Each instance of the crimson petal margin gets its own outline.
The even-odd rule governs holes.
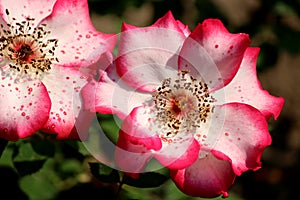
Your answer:
[[[52,104],[49,118],[47,122],[43,127],[43,131],[50,133],[57,134],[57,139],[85,139],[87,135],[89,126],[95,114],[85,109],[85,108],[82,102],[81,92],[82,88],[88,81],[88,77],[83,74],[77,70],[71,68],[61,67],[55,64],[51,70],[51,73],[47,74],[43,77],[43,81],[48,91]]]
[[[219,106],[215,106],[214,114],[211,120],[211,124],[209,130],[204,130],[207,134],[206,141],[200,141],[200,145],[207,151],[213,152],[214,156],[218,157],[219,159],[230,160],[232,164],[232,167],[236,175],[240,175],[247,170],[258,170],[261,166],[261,161],[260,161],[263,150],[270,145],[272,140],[268,130],[268,124],[264,116],[255,108],[245,104],[235,103],[230,103]]]
[[[120,131],[116,149],[115,154],[115,158],[116,162],[120,168],[124,171],[131,173],[140,173],[147,163],[149,159],[153,157],[152,149],[155,151],[161,149],[162,144],[160,140],[156,134],[150,130],[149,125],[149,117],[146,113],[148,109],[147,107],[136,107],[127,117],[123,123]]]
[[[121,78],[127,83],[133,87],[143,91],[153,92],[162,80],[173,75],[173,73],[177,71],[178,63],[178,57],[179,51],[186,37],[185,35],[186,30],[182,29],[182,25],[179,26],[177,21],[174,18],[170,12],[168,13],[151,26],[140,28],[129,25],[124,23],[122,29],[118,51],[118,57],[116,61],[117,71]]]
[[[200,148],[200,146],[197,140],[195,140],[192,133],[179,133],[180,137],[175,137],[171,139],[172,141],[165,145],[160,151],[156,152],[155,153],[155,158],[164,166],[165,166],[170,169],[181,169],[185,168],[189,166],[197,160]]]
[[[239,70],[233,80],[223,89],[224,91],[219,90],[215,92],[214,96],[216,97],[225,93],[225,101],[220,101],[217,103],[219,104],[235,102],[247,104],[252,106],[256,108],[263,113],[263,114],[268,120],[272,115],[276,120],[279,115],[282,109],[285,100],[281,97],[277,97],[270,95],[268,91],[262,89],[260,82],[257,77],[256,67],[256,63],[259,52],[259,48],[248,48],[245,53]],[[221,100],[224,98],[219,98]]]
[[[229,33],[220,20],[214,19],[206,19],[203,23],[198,25],[185,42],[180,53],[179,62],[179,69],[192,71],[193,73],[197,73],[208,83],[210,83],[210,87],[213,90],[220,88],[228,84],[232,80],[238,69],[243,57],[244,52],[251,42],[247,34],[233,34]],[[213,65],[209,64],[210,61],[203,56],[203,48],[205,50],[217,67],[216,70]],[[208,61],[203,61],[200,59],[205,59]]]
[[[171,178],[175,183],[180,190],[187,194],[191,196],[195,196],[205,198],[212,198],[221,195],[224,197],[228,197],[228,190],[234,181],[235,175],[231,168],[230,162],[225,160],[220,160],[215,157],[209,152],[206,157],[200,158],[194,163],[190,166],[184,169],[180,170],[170,170],[170,174]]]
[[[0,84],[0,103],[1,107],[0,124],[0,137],[12,141],[16,141],[20,138],[24,138],[29,136],[33,134],[41,128],[46,122],[49,116],[50,106],[51,108],[51,102],[49,96],[45,87],[39,80],[33,81],[27,81],[18,83],[13,79],[9,77],[1,77]]]

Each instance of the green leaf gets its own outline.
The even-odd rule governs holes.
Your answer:
[[[46,199],[44,200],[56,199],[55,197],[58,192],[58,188],[56,184],[50,180],[50,178],[48,174],[40,173],[39,172],[29,176],[25,176],[20,179],[19,181],[19,185],[23,192],[25,192],[28,196],[30,200],[37,200]]]
[[[12,160],[15,167],[20,176],[23,176],[37,172],[37,171],[43,167],[43,165],[48,157],[46,156],[41,155],[37,153],[34,150],[31,143],[27,140],[19,140],[18,142],[14,143],[13,148],[13,155]]]
[[[46,158],[46,156],[41,155],[35,152],[32,146],[28,141],[23,141],[21,140],[16,143],[15,143],[13,151],[13,161],[15,162],[26,161],[30,161],[41,160]]]
[[[102,115],[98,114],[98,120],[102,129],[107,137],[112,143],[116,144],[118,139],[120,123],[121,123],[120,119],[117,116],[113,115]]]
[[[130,177],[128,177],[124,178],[124,182],[123,183],[128,185],[140,188],[146,188],[157,187],[161,185],[170,178],[160,173],[154,172],[141,173],[138,179],[134,179]]]
[[[20,176],[25,176],[36,172],[40,170],[43,166],[46,160],[44,158],[44,160],[26,161],[14,162],[14,165],[17,171]]]
[[[103,182],[108,183],[118,183],[120,180],[119,174],[117,170],[111,168],[103,164],[99,163],[89,163],[90,168],[91,172],[92,173],[94,177]]]
[[[0,138],[0,158],[4,150],[8,143],[8,141],[4,139]]]

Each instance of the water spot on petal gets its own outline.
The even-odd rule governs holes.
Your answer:
[[[28,95],[30,95],[33,90],[32,88],[28,88]]]
[[[88,34],[86,34],[86,38],[89,39],[91,36]]]
[[[30,116],[26,116],[26,119],[29,120],[30,118]]]
[[[27,114],[24,112],[22,112],[21,115],[24,116]]]
[[[216,43],[215,48],[218,48],[220,46],[217,44]]]
[[[225,136],[229,136],[229,133],[225,132]]]

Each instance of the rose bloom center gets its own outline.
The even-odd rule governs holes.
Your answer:
[[[35,19],[27,18],[23,21],[18,21],[14,18],[10,18],[8,9],[6,10],[6,14],[10,22],[6,24],[1,24],[0,31],[1,38],[0,49],[1,63],[1,67],[5,66],[9,66],[10,69],[14,69],[21,76],[29,74],[31,78],[41,73],[50,71],[52,62],[58,62],[58,60],[55,56],[55,50],[57,46],[58,40],[56,39],[48,39],[50,32],[46,30],[46,24],[42,24],[37,27],[31,27]],[[12,71],[8,71],[7,75],[11,75]]]
[[[194,133],[201,125],[206,122],[208,116],[213,110],[213,106],[214,98],[210,94],[206,83],[195,78],[185,71],[178,72],[178,78],[168,78],[163,80],[161,86],[159,86],[152,96],[154,104],[151,110],[151,113],[154,119],[151,126],[156,128],[162,139],[169,141],[174,137],[180,133],[187,133],[189,132]]]

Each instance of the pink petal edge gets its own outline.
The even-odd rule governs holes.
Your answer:
[[[170,12],[169,12],[150,26],[141,28],[135,27],[131,25],[123,24],[119,47],[118,50],[118,57],[116,61],[117,71],[120,76],[126,83],[139,90],[149,92],[154,91],[164,78],[172,76],[172,72],[177,71],[177,62],[179,51],[186,37],[184,33],[187,30],[182,30],[182,25],[178,26],[178,22],[174,18]]]
[[[230,160],[233,170],[237,176],[248,170],[256,170],[261,167],[261,163],[260,159],[265,148],[270,145],[272,140],[268,130],[268,124],[264,116],[255,108],[245,104],[235,103],[231,103],[220,106],[216,106],[209,130],[206,130],[207,133],[206,140],[200,142],[204,150],[213,152],[218,159]]]
[[[264,116],[268,119],[272,116],[277,119],[282,109],[285,100],[281,97],[275,97],[269,94],[269,92],[263,89],[257,77],[256,67],[256,63],[259,52],[259,48],[248,48],[245,53],[239,70],[234,78],[224,89],[224,91],[216,91],[216,96],[221,95],[219,94],[225,92],[225,102],[223,101],[218,102],[218,104],[234,102],[242,103],[250,105],[261,111]]]
[[[127,172],[132,173],[137,173],[141,172],[149,160],[149,159],[153,157],[152,150],[159,150],[161,147],[161,142],[157,135],[153,133],[149,129],[147,114],[145,114],[147,108],[141,107],[137,107],[130,113],[124,121],[121,128],[120,132],[115,153],[115,158],[116,162],[121,169]]]
[[[247,34],[240,33],[236,34],[229,33],[220,20],[214,19],[206,19],[203,23],[198,25],[190,35],[185,42],[180,53],[179,64],[180,70],[187,70],[200,74],[207,83],[212,82],[210,87],[213,90],[218,89],[226,85],[232,80],[238,69],[243,57],[244,52],[250,43],[250,40]],[[203,56],[203,52],[202,48],[204,48],[207,53],[215,64],[218,69],[212,69],[216,66],[209,64],[208,60]],[[201,59],[205,59],[208,61],[201,61]],[[208,64],[204,63],[208,62]]]
[[[225,198],[229,196],[228,194],[228,190],[233,183],[235,178],[235,174],[233,172],[231,168],[230,162],[224,160],[220,160],[215,157],[209,152],[206,157],[200,158],[194,163],[190,166],[184,169],[180,170],[170,170],[170,174],[171,178],[175,183],[178,188],[187,195],[200,197],[205,198],[211,198],[216,197],[221,195]]]
[[[1,106],[0,127],[0,137],[12,141],[16,141],[20,138],[24,138],[29,136],[33,134],[41,128],[46,122],[49,116],[50,106],[51,108],[51,102],[49,96],[45,87],[40,81],[29,81],[17,83],[11,78],[7,77],[2,77],[0,83],[0,102]]]
[[[48,91],[52,104],[49,118],[47,122],[43,127],[43,131],[48,133],[57,134],[57,139],[80,139],[84,140],[87,135],[89,126],[95,114],[85,109],[82,100],[81,96],[81,92],[82,88],[87,82],[88,77],[83,74],[77,70],[70,68],[62,67],[58,65],[54,65],[49,74],[45,75],[43,81]]]

